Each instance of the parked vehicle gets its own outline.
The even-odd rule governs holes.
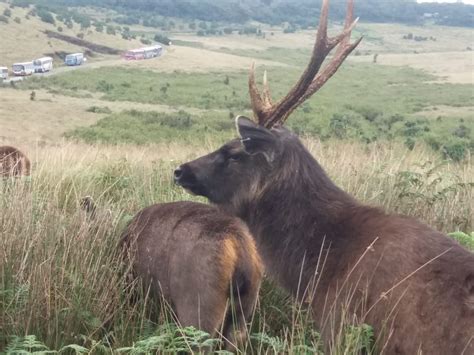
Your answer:
[[[85,60],[84,54],[82,53],[73,53],[75,54],[70,54],[65,57],[65,64],[69,66],[75,66],[82,65]]]
[[[44,73],[49,71],[53,69],[53,58],[49,57],[43,57],[33,61],[34,67],[36,73]]]
[[[0,67],[0,79],[6,80],[7,79],[8,79],[9,72],[7,67]]]
[[[16,76],[25,76],[32,75],[35,71],[34,65],[33,62],[25,62],[23,63],[17,63],[13,64],[12,69],[13,74]]]
[[[137,49],[130,50],[128,51],[124,54],[124,58],[127,60],[135,60],[148,59],[160,56],[162,52],[162,46],[158,45],[154,45],[154,46],[145,47]]]

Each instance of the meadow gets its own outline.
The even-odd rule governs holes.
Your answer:
[[[158,349],[167,349],[172,352],[192,344],[209,345],[210,339],[193,329],[180,330],[175,328],[168,313],[163,309],[157,325],[148,319],[151,303],[144,297],[132,304],[127,297],[131,291],[123,276],[126,267],[117,254],[116,247],[124,226],[138,210],[153,203],[180,200],[200,200],[190,196],[172,183],[171,172],[178,164],[217,147],[216,141],[209,140],[199,148],[174,143],[142,146],[132,145],[124,146],[92,145],[64,142],[58,146],[38,148],[34,157],[37,162],[33,177],[2,182],[0,232],[2,247],[0,309],[0,347],[12,354],[19,350],[36,351],[48,349],[80,353],[109,353],[117,351],[128,353],[151,353]],[[324,143],[309,137],[305,143],[339,185],[366,203],[383,206],[388,210],[414,216],[445,232],[473,230],[474,200],[472,178],[474,169],[470,160],[461,165],[445,161],[427,147],[416,147],[412,152],[400,144],[379,144],[343,143],[333,140]],[[262,289],[259,303],[252,322],[252,335],[243,353],[314,353],[321,346],[317,331],[311,325],[303,306],[292,302],[288,296],[267,281]],[[371,342],[370,327],[362,324],[358,327],[349,326],[336,342],[336,346],[331,353],[356,353]],[[91,195],[101,208],[98,217],[92,220],[80,209],[79,202],[84,195]],[[472,236],[458,232],[458,238],[472,248]]]
[[[294,113],[288,125],[297,133],[317,136],[322,139],[334,138],[359,140],[368,143],[379,140],[400,140],[411,150],[416,142],[423,141],[450,158],[461,161],[474,146],[474,122],[469,118],[471,112],[462,109],[473,105],[471,85],[465,84],[436,83],[434,76],[409,68],[357,63],[348,63],[314,98]],[[183,111],[170,120],[172,131],[166,128],[169,124],[153,118],[153,112],[135,110],[116,113],[102,119],[95,124],[68,133],[69,137],[73,136],[92,142],[118,143],[122,142],[149,143],[173,139],[173,128],[177,139],[184,137],[187,142],[195,136],[210,131],[218,135],[225,132],[228,137],[233,127],[232,120],[236,113],[251,114],[245,86],[248,74],[244,72],[226,72],[190,73],[177,71],[173,73],[159,73],[148,69],[109,67],[76,71],[46,78],[35,78],[18,86],[24,90],[43,90],[67,96],[87,95],[99,97],[104,103],[126,101],[156,105],[166,105]],[[302,69],[296,68],[263,68],[268,71],[274,97],[282,97],[289,89],[289,85],[296,80]],[[437,107],[459,107],[459,113],[446,117]],[[160,130],[152,128],[160,125]]]
[[[158,60],[126,62],[115,56],[94,54],[86,66],[75,71],[62,68],[52,75],[29,78],[21,83],[0,85],[0,143],[19,146],[33,161],[32,177],[0,181],[0,353],[13,354],[47,353],[130,354],[174,353],[220,343],[195,329],[178,327],[165,304],[155,304],[143,294],[130,303],[130,298],[141,289],[126,282],[127,267],[116,251],[124,226],[142,208],[154,203],[182,200],[207,201],[189,195],[172,183],[172,170],[180,164],[211,151],[235,136],[234,117],[239,114],[251,115],[247,87],[248,67],[256,60],[258,79],[266,69],[274,99],[283,96],[300,74],[307,60],[314,35],[313,29],[284,34],[281,27],[262,26],[264,36],[236,35],[202,37],[185,31],[170,33],[174,43]],[[287,125],[302,137],[304,143],[338,185],[365,203],[418,218],[474,251],[474,164],[474,105],[472,76],[472,51],[465,50],[473,36],[469,29],[434,26],[415,27],[403,25],[361,23],[356,33],[366,36],[361,46],[320,92],[294,112]],[[296,303],[270,280],[265,280],[250,328],[250,340],[236,353],[295,354],[323,353],[321,341],[304,305]],[[0,58],[13,62],[41,54],[84,50],[74,45],[45,37],[45,30],[56,30],[58,25],[46,24],[24,9],[14,7],[12,17],[22,18],[0,28],[7,36],[0,49]],[[335,333],[330,354],[378,353],[370,324],[348,324]],[[83,33],[88,41],[123,50],[141,46],[140,40],[89,30]],[[91,195],[100,208],[97,218],[93,219],[80,208],[81,197]],[[402,37],[409,33],[436,37],[436,41],[410,42]],[[151,39],[158,30],[131,25],[131,31]],[[81,28],[75,22],[71,28],[63,26],[63,33],[74,37]],[[90,7],[83,11],[103,19],[111,13],[98,14]],[[148,317],[158,307],[158,319]],[[25,44],[19,51],[14,50],[20,40]],[[379,54],[377,63],[373,63],[374,54]],[[8,6],[0,2],[0,12]]]

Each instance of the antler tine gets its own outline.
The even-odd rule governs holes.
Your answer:
[[[267,72],[265,69],[263,79],[263,100],[265,105],[270,107],[273,105],[271,97],[270,89],[268,83],[267,76]]]
[[[258,88],[255,79],[255,63],[252,64],[249,74],[249,91],[251,104],[254,115],[257,120],[258,124],[263,124],[262,120],[265,116],[264,115],[266,111],[264,108],[263,100],[262,99]]]
[[[318,30],[311,58],[309,63],[301,77],[285,97],[280,100],[276,105],[272,104],[270,93],[265,73],[264,78],[264,82],[263,97],[259,94],[255,81],[254,65],[252,67],[249,79],[249,85],[253,111],[259,123],[266,127],[272,127],[277,124],[282,124],[296,107],[313,94],[335,73],[342,63],[354,48],[360,43],[361,38],[353,44],[349,44],[352,31],[358,20],[352,21],[354,4],[353,0],[348,0],[344,29],[340,34],[332,38],[328,38],[327,33],[329,6],[329,0],[323,0],[322,4]],[[336,53],[328,65],[319,73],[324,61],[328,55],[338,45]]]
[[[340,43],[340,45],[337,50],[337,55],[350,41],[351,33],[353,29],[357,23],[359,19],[360,18],[353,19],[354,4],[353,0],[349,0],[347,4],[346,16],[344,25],[344,29],[342,33],[333,40],[337,40],[339,36],[341,38]]]
[[[335,73],[346,58],[358,45],[361,41],[362,37],[352,44],[350,44],[350,39],[352,30],[358,22],[359,18],[356,18],[353,22],[353,13],[354,5],[353,0],[348,0],[347,9],[343,32],[330,40],[340,42],[335,54],[329,64],[324,68],[322,72],[318,73],[305,94],[298,100],[298,105],[305,101],[309,97],[319,90]]]
[[[357,47],[363,38],[361,36],[355,43],[339,48],[333,59],[331,61],[323,70],[320,74],[319,72],[316,77],[311,84],[307,91],[298,101],[297,105],[299,105],[319,90],[336,72],[350,53]]]
[[[310,61],[308,65],[298,81],[284,98],[283,98],[274,106],[273,106],[271,114],[264,121],[264,127],[271,127],[277,123],[282,123],[296,107],[295,105],[300,97],[306,92],[323,63],[325,58],[333,47],[329,48],[328,43],[327,31],[329,7],[329,0],[323,0],[317,34]]]

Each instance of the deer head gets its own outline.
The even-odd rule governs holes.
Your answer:
[[[276,103],[272,101],[265,73],[263,92],[258,90],[255,80],[255,71],[252,65],[249,78],[249,88],[251,104],[254,115],[254,121],[241,116],[235,120],[240,138],[228,143],[215,152],[183,165],[175,170],[175,181],[182,186],[193,193],[207,197],[211,202],[236,205],[243,200],[252,200],[268,186],[274,184],[276,180],[282,180],[304,170],[301,164],[318,170],[318,178],[320,183],[329,181],[324,172],[300,142],[296,136],[282,126],[293,110],[321,88],[338,69],[353,49],[360,43],[361,39],[351,44],[350,37],[357,20],[353,21],[353,0],[348,1],[344,30],[336,37],[328,37],[327,32],[329,0],[323,0],[318,31],[310,62],[301,77],[285,97]],[[325,60],[334,48],[335,52],[325,65]]]

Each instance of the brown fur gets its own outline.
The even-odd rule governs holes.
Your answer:
[[[30,162],[26,155],[16,148],[9,146],[0,146],[0,177],[16,177],[24,175],[26,176],[30,175]]]
[[[156,300],[162,297],[171,305],[181,326],[195,326],[214,336],[221,328],[229,346],[241,340],[242,334],[246,334],[246,322],[254,310],[262,275],[262,265],[258,256],[255,245],[244,223],[237,218],[226,215],[213,206],[190,202],[177,202],[153,205],[139,212],[125,231],[123,242],[132,257],[133,273],[142,280],[145,287]],[[235,303],[235,318],[232,317],[228,306],[231,297]]]
[[[386,213],[381,209],[363,205],[334,184],[296,136],[284,128],[266,129],[258,126],[246,119],[238,119],[238,128],[242,139],[231,141],[215,152],[183,165],[175,173],[175,180],[191,192],[205,196],[225,210],[243,219],[255,238],[267,272],[296,297],[309,303],[329,350],[334,346],[331,342],[346,324],[364,322],[374,326],[377,350],[387,354],[417,354],[419,349],[424,354],[474,354],[474,255],[463,248],[456,242],[413,218]]]

